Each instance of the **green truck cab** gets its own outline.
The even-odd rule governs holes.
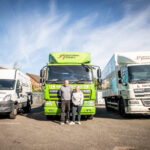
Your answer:
[[[40,72],[40,77],[41,77],[40,81],[42,84],[44,92],[44,98],[45,102],[44,109],[44,113],[49,119],[51,116],[60,115],[61,113],[61,101],[59,93],[60,88],[64,83],[65,80],[69,80],[70,85],[73,89],[74,90],[76,86],[79,86],[82,91],[84,94],[84,101],[83,106],[81,111],[81,115],[86,115],[88,119],[92,119],[96,112],[95,102],[96,98],[96,91],[94,82],[94,78],[93,69],[97,69],[98,82],[100,82],[101,72],[100,67],[98,66],[94,66],[90,64],[91,60],[90,53],[84,52],[66,52],[64,53],[50,53],[49,58],[49,64],[42,68]]]

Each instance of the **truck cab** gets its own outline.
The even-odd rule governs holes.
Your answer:
[[[93,69],[97,67],[98,73],[97,72],[98,78],[100,82],[100,69],[98,66],[94,66],[90,64],[91,59],[89,53],[51,53],[49,57],[49,63],[46,67],[42,69],[40,74],[41,78],[41,83],[44,84],[44,98],[45,102],[44,111],[45,115],[49,118],[51,116],[60,115],[61,113],[61,99],[59,93],[60,88],[64,83],[65,80],[69,80],[70,85],[73,89],[74,90],[76,86],[79,86],[84,95],[84,103],[81,111],[81,115],[84,115],[92,119],[94,114],[96,113],[95,101],[96,99],[96,92],[94,80]]]
[[[24,109],[25,112],[29,112],[31,110],[32,98],[32,86],[29,77],[28,77],[18,70],[10,69],[4,69],[0,70],[0,114],[8,114],[11,119],[13,119],[16,117],[18,109]]]

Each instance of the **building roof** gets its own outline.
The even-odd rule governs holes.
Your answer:
[[[1,69],[5,69],[7,68],[1,67],[0,68]]]
[[[38,83],[40,83],[40,76],[33,74],[26,73],[26,75],[27,75],[31,78]]]

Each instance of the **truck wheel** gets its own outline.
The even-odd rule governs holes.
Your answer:
[[[88,115],[88,119],[92,120],[94,117],[93,115]]]
[[[107,111],[111,111],[111,109],[108,105],[106,98],[105,101],[105,107]]]
[[[13,110],[12,111],[9,115],[10,120],[11,119],[15,119],[17,114],[17,106],[14,106]]]
[[[54,120],[55,117],[52,115],[46,115],[46,119],[49,120]]]
[[[122,117],[126,117],[124,104],[123,100],[122,98],[119,102],[119,112]]]

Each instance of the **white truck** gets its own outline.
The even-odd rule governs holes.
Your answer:
[[[1,69],[0,72],[0,114],[8,114],[11,119],[13,119],[16,117],[18,109],[22,109],[26,112],[30,112],[31,108],[32,100],[32,86],[30,80],[30,78],[18,70],[10,69]]]
[[[129,52],[127,53],[118,53],[114,54],[104,69],[102,73],[102,95],[105,100],[106,109],[108,110],[115,109],[119,111],[121,115],[126,116],[124,115],[131,114],[150,114],[150,52]]]

